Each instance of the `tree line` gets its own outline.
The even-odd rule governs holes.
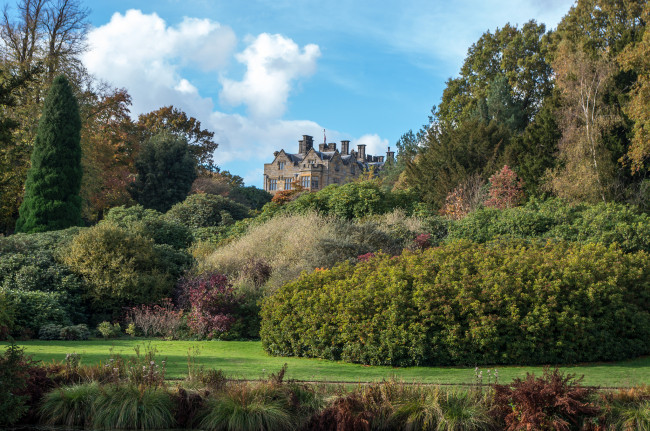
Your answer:
[[[80,122],[81,176],[79,189],[82,223],[89,224],[100,220],[109,208],[138,202],[164,212],[188,193],[189,185],[180,199],[176,197],[162,204],[153,202],[161,197],[147,193],[147,187],[136,182],[138,158],[143,169],[147,169],[146,158],[156,154],[154,137],[166,133],[178,152],[187,150],[188,157],[176,157],[184,176],[191,183],[198,174],[201,187],[227,194],[231,189],[243,186],[242,178],[219,170],[212,155],[218,146],[214,139],[214,133],[204,128],[197,119],[172,106],[166,106],[141,115],[135,120],[130,116],[131,97],[126,89],[115,88],[94,78],[83,66],[80,56],[87,48],[86,41],[89,10],[78,0],[18,0],[13,7],[6,4],[0,17],[0,134],[0,232],[8,235],[14,231],[23,199],[39,123],[47,94],[57,76],[64,76],[78,105],[78,114]]]
[[[398,153],[396,164],[385,172],[385,181],[394,187],[414,188],[425,202],[440,209],[461,203],[470,209],[483,200],[477,199],[490,177],[507,165],[516,173],[527,196],[557,196],[572,202],[616,201],[635,204],[647,211],[650,207],[650,134],[650,34],[645,30],[650,11],[650,5],[645,0],[578,0],[553,31],[532,20],[520,27],[507,24],[493,32],[487,31],[470,47],[458,76],[447,81],[440,103],[433,108],[426,124],[417,132],[407,131],[397,143]]]

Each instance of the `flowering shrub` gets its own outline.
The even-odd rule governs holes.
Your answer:
[[[193,333],[201,337],[213,338],[218,334],[227,331],[235,321],[234,314],[240,302],[240,298],[233,289],[226,276],[218,273],[206,273],[196,277],[185,279],[191,310],[188,316],[188,324]]]
[[[308,273],[282,287],[263,302],[261,336],[264,348],[271,354],[317,357],[376,365],[408,366],[416,365],[565,363],[618,360],[650,353],[650,258],[646,252],[624,253],[620,248],[591,244],[581,245],[561,242],[533,243],[522,241],[501,241],[484,244],[458,241],[418,253],[404,252],[399,258],[381,254],[355,265],[345,262],[329,270]]]
[[[129,312],[129,320],[131,320],[137,330],[141,331],[143,335],[147,337],[156,336],[162,336],[168,338],[178,338],[178,332],[182,325],[182,321],[183,311],[174,309],[171,299],[167,298],[162,300],[160,305],[142,305],[139,307],[133,307]]]

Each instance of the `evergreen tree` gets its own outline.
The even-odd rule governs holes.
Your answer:
[[[54,79],[45,101],[37,132],[29,170],[25,186],[25,198],[19,210],[19,217],[16,223],[16,231],[29,233],[63,229],[68,227],[81,225],[81,199],[79,195],[82,176],[80,139],[81,122],[78,105],[71,86],[66,78],[61,75]]]
[[[130,194],[138,203],[147,208],[165,212],[170,209],[172,205],[185,199],[188,194],[197,175],[196,171],[197,161],[192,157],[188,143],[183,137],[164,132],[153,137],[143,145],[139,156],[135,163],[137,174],[136,180],[129,188]]]

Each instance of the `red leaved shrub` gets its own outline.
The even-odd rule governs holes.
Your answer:
[[[600,410],[591,400],[594,389],[585,387],[580,384],[582,378],[576,379],[574,374],[563,374],[556,368],[551,372],[548,367],[543,370],[543,375],[537,378],[532,374],[527,374],[525,379],[515,379],[510,385],[494,385],[494,404],[491,412],[497,421],[503,424],[503,429],[508,431],[525,430],[554,430],[561,431],[594,429],[592,423],[599,416]]]
[[[202,337],[213,338],[219,333],[228,331],[235,320],[234,314],[240,305],[242,298],[233,289],[226,276],[218,273],[207,273],[194,277],[184,279],[184,289],[187,293],[191,308],[188,318],[188,325],[195,334]]]

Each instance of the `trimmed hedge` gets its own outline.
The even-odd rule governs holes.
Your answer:
[[[330,270],[315,271],[285,285],[263,302],[261,336],[265,350],[274,355],[317,357],[376,365],[409,366],[413,365],[574,363],[584,361],[612,361],[650,353],[650,259],[646,252],[625,253],[619,248],[595,244],[547,243],[510,240],[483,244],[459,241],[422,252],[406,252],[398,257],[380,255],[356,265],[343,263]]]

